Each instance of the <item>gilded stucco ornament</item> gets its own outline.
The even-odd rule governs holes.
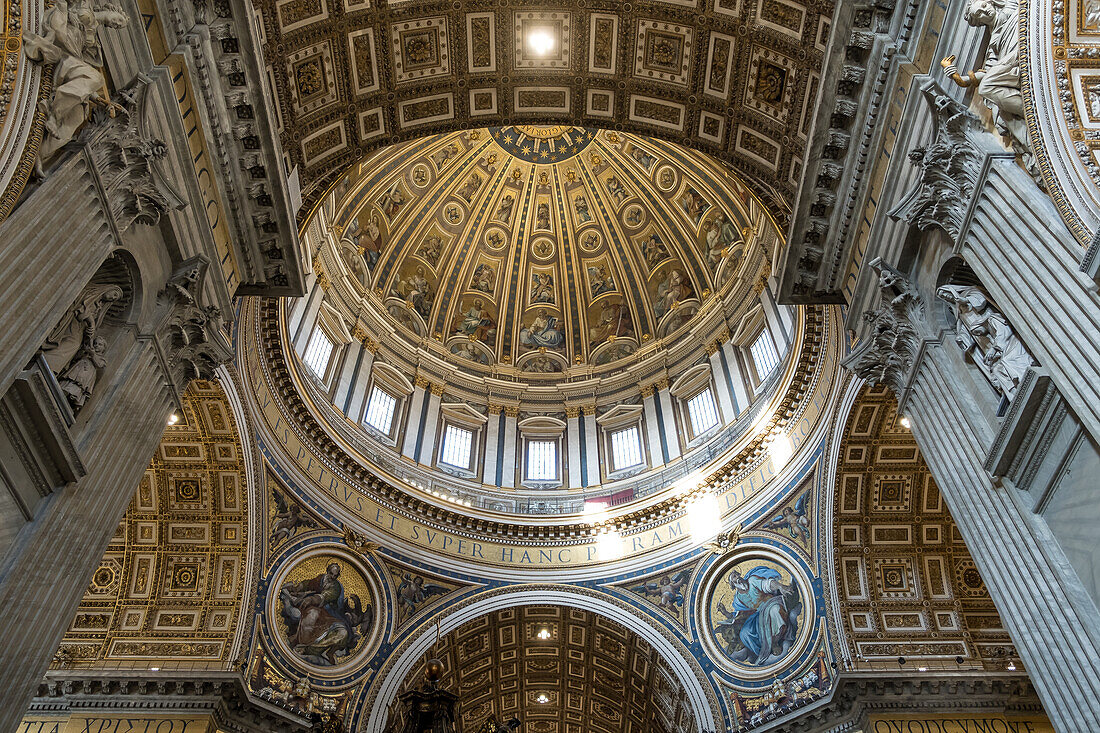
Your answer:
[[[45,12],[42,25],[43,35],[31,32],[24,33],[24,50],[27,57],[37,63],[53,65],[53,88],[50,97],[40,102],[40,108],[46,115],[44,136],[39,152],[36,171],[39,176],[43,175],[43,164],[51,159],[76,133],[87,117],[91,107],[98,105],[105,107],[112,115],[119,110],[118,105],[110,101],[102,68],[104,61],[98,34],[101,27],[124,28],[129,22],[123,10],[115,4],[97,5],[90,0],[59,0]]]
[[[1030,144],[1020,83],[1019,37],[1018,33],[1020,12],[1017,0],[970,0],[964,16],[971,26],[987,28],[989,33],[987,48],[983,67],[963,75],[955,64],[956,58],[953,54],[943,59],[941,65],[949,78],[961,87],[974,87],[991,111],[995,125],[1019,157],[1023,166],[1040,186],[1044,184]]]

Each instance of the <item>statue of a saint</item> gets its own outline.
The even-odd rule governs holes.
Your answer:
[[[974,350],[979,367],[985,372],[995,388],[1009,400],[1014,398],[1021,380],[1034,360],[1005,317],[993,306],[980,287],[963,285],[944,285],[937,290],[938,296],[950,304],[956,318],[956,340],[964,351]]]
[[[91,345],[103,323],[105,317],[112,306],[123,297],[123,290],[116,284],[91,284],[86,286],[80,297],[46,339],[41,349],[48,365],[55,374],[60,375],[66,368],[84,345]]]
[[[100,27],[123,28],[129,20],[121,7],[110,4],[97,5],[91,0],[57,0],[44,14],[42,26],[44,35],[29,32],[24,34],[24,52],[30,60],[53,65],[53,90],[50,97],[39,104],[46,116],[45,131],[36,164],[37,174],[42,175],[42,165],[73,137],[87,117],[90,104],[102,104],[113,112],[118,108],[107,97],[105,79],[102,71],[103,57],[97,34]]]
[[[79,410],[91,395],[98,377],[98,370],[106,366],[106,360],[104,356],[106,348],[106,341],[100,337],[96,337],[82,347],[79,356],[58,378],[59,387],[75,410]]]
[[[1025,168],[1037,180],[1041,180],[1029,143],[1020,78],[1019,41],[1019,12],[1018,0],[969,0],[964,17],[971,26],[989,28],[989,39],[983,67],[963,76],[955,64],[955,56],[949,56],[941,62],[946,74],[959,85],[965,87],[977,85],[977,90],[989,107],[998,130],[1009,139],[1014,150],[1018,153]]]

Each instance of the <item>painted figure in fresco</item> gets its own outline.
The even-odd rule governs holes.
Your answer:
[[[476,267],[471,279],[470,288],[485,293],[492,293],[494,288],[495,278],[495,272],[491,266],[485,263],[481,263]]]
[[[443,247],[443,241],[441,237],[435,234],[431,234],[422,242],[417,251],[417,255],[430,263],[437,264]]]
[[[696,227],[704,214],[710,207],[710,204],[693,188],[688,188],[681,196],[678,201],[681,208],[689,218]]]
[[[625,212],[624,220],[627,225],[633,228],[640,226],[643,220],[643,213],[641,207],[632,207]]]
[[[654,303],[654,312],[659,319],[672,309],[676,303],[690,298],[694,294],[687,276],[679,269],[673,269],[665,280],[658,285],[657,297]]]
[[[397,589],[397,599],[400,613],[412,615],[420,604],[434,596],[443,595],[449,592],[449,588],[431,583],[426,583],[421,576],[413,576],[409,573],[404,573],[400,584]]]
[[[777,532],[786,532],[793,539],[809,543],[810,533],[807,500],[809,492],[802,494],[795,503],[793,507],[789,506],[785,507],[767,523],[766,527]]]
[[[545,202],[540,202],[537,207],[536,218],[536,229],[551,231],[551,218],[549,205]]]
[[[427,321],[430,314],[433,297],[431,283],[426,279],[424,268],[418,266],[413,274],[406,277],[398,282],[394,287],[394,291],[407,302],[411,304],[418,314]]]
[[[451,353],[455,355],[480,364],[488,365],[490,359],[470,341],[465,341],[452,346]]]
[[[456,321],[455,327],[456,331],[480,341],[489,341],[496,337],[496,323],[488,311],[484,309],[482,300],[476,298],[465,313],[460,313]]]
[[[651,269],[657,264],[669,257],[669,252],[666,246],[657,232],[653,232],[647,239],[643,241],[641,246],[643,255],[647,264]]]
[[[400,187],[400,182],[395,182],[392,187],[381,196],[377,202],[383,213],[391,222],[406,202],[405,194]]]
[[[717,611],[726,618],[716,623],[714,632],[732,660],[755,666],[766,666],[780,660],[792,646],[796,638],[802,608],[798,591],[794,584],[783,584],[779,571],[760,564],[743,575],[736,569],[731,570],[727,580],[734,593],[732,609],[727,609],[723,602],[719,602]]]
[[[655,162],[655,158],[640,148],[636,147],[632,147],[630,155],[644,170],[649,171]]]
[[[449,161],[458,155],[460,151],[456,144],[452,143],[433,155],[432,159],[438,169],[442,169]]]
[[[685,600],[681,589],[686,585],[690,574],[689,570],[685,569],[671,576],[665,575],[656,580],[634,586],[630,590],[643,595],[658,599],[658,605],[662,608],[675,613],[677,609],[682,608]]]
[[[705,226],[706,255],[707,261],[712,270],[715,270],[722,259],[728,252],[732,246],[740,240],[740,233],[725,214],[720,212]]]
[[[300,506],[296,503],[288,500],[278,491],[273,492],[276,508],[276,514],[273,521],[270,539],[270,543],[273,548],[296,535],[299,530],[316,528],[316,523],[302,512]]]
[[[314,578],[296,582],[287,582],[280,589],[279,596],[282,607],[281,613],[286,625],[286,640],[293,650],[309,662],[323,666],[335,666],[341,658],[352,652],[363,634],[368,631],[373,619],[372,607],[368,604],[365,611],[357,594],[345,597],[343,586],[339,579],[341,572],[340,563],[333,562],[328,565],[325,571]]]
[[[612,337],[630,337],[634,335],[632,319],[628,308],[624,303],[616,301],[603,303],[598,321],[589,330],[589,340],[594,345],[605,341]]]
[[[383,247],[382,237],[377,214],[372,214],[366,226],[355,233],[355,241],[358,247],[362,249],[368,271],[372,272],[378,261]]]
[[[459,191],[459,195],[468,203],[472,202],[474,196],[480,188],[483,181],[480,175],[474,172]]]
[[[628,356],[634,352],[634,346],[619,343],[612,346],[600,352],[594,360],[594,364],[599,365],[608,364]]]
[[[562,371],[561,365],[556,361],[544,355],[538,355],[524,363],[522,371],[529,373],[553,373]]]
[[[623,202],[628,198],[628,194],[624,186],[614,175],[608,178],[606,183],[609,194],[619,203]]]
[[[561,347],[564,341],[564,336],[558,325],[558,321],[556,317],[549,314],[546,309],[540,309],[530,325],[523,327],[520,331],[520,338],[521,344],[529,348],[550,348],[555,349]]]
[[[616,290],[615,282],[612,275],[603,264],[587,266],[587,271],[589,278],[591,297],[593,300],[600,295]]]
[[[506,194],[501,200],[494,218],[498,220],[506,223],[510,222],[512,212],[515,200],[513,194]]]
[[[991,303],[981,288],[975,286],[955,285],[944,285],[937,290],[938,296],[949,304],[956,318],[956,341],[964,351],[974,350],[977,360],[997,390],[1009,400],[1013,399],[1024,375],[1034,360],[1007,320]]]
[[[542,272],[534,272],[531,277],[530,303],[554,303],[553,277],[550,273]]]
[[[583,194],[580,194],[575,197],[574,204],[578,222],[580,224],[586,223],[591,221],[591,217],[587,200]]]

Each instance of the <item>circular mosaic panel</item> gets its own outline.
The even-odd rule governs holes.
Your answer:
[[[294,660],[320,674],[345,674],[364,660],[379,633],[379,591],[359,562],[343,552],[322,549],[298,557],[289,562],[272,583],[268,604],[270,626],[280,649]]]
[[[734,553],[712,570],[701,595],[704,646],[717,663],[742,676],[753,679],[771,676],[792,659],[804,648],[814,624],[814,600],[809,578],[778,553],[767,548],[747,548]]]

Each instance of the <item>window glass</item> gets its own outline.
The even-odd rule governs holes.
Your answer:
[[[750,352],[753,359],[758,377],[762,382],[775,369],[779,362],[779,356],[774,343],[768,332],[764,329],[750,347]]]
[[[693,435],[700,435],[718,424],[719,419],[717,406],[711,389],[708,387],[697,394],[688,401],[688,411]]]
[[[527,477],[532,480],[557,480],[557,442],[552,440],[530,440],[527,445]]]
[[[375,385],[371,392],[365,417],[363,422],[388,435],[391,429],[393,417],[397,401],[392,395]]]
[[[640,434],[637,425],[633,425],[627,428],[615,431],[610,434],[613,470],[619,470],[638,465],[643,462]]]
[[[473,431],[451,424],[447,424],[444,432],[441,459],[442,463],[460,468],[469,469],[471,464],[471,454]]]
[[[325,378],[328,365],[334,346],[331,340],[318,328],[310,339],[302,362],[319,378],[323,380]]]

